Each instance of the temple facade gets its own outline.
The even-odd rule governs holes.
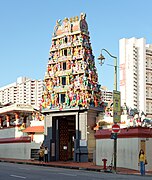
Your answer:
[[[73,159],[75,161],[82,162],[90,160],[93,160],[95,149],[94,127],[96,126],[96,118],[101,111],[102,113],[102,103],[100,87],[98,80],[97,70],[95,66],[94,56],[92,50],[86,17],[85,13],[81,13],[79,17],[77,16],[69,18],[65,18],[62,20],[57,20],[54,29],[47,67],[44,79],[44,89],[41,106],[41,111],[45,116],[45,129],[44,133],[45,137],[44,144],[49,147],[50,157],[50,161],[67,160]]]

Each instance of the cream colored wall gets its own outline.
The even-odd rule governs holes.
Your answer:
[[[107,165],[109,165],[111,161],[113,153],[113,140],[111,139],[97,139],[96,142],[96,165],[103,165],[102,159],[105,159],[106,157],[107,161]]]
[[[87,114],[85,111],[84,113],[80,113],[79,117],[80,116],[79,118],[80,120],[80,127],[81,135],[81,139],[86,140],[87,140]]]
[[[7,158],[22,159],[30,159],[31,154],[30,147],[30,143],[10,143],[8,144],[0,144],[0,158]]]
[[[121,167],[139,170],[138,161],[138,155],[140,148],[140,144],[141,138],[119,138],[121,139],[117,139],[117,167]],[[113,152],[113,148],[114,140],[110,139],[97,139],[96,142],[96,165],[103,165],[102,159],[106,158],[107,160],[107,165],[109,165],[112,158]],[[152,154],[151,150],[152,144],[152,139],[146,140],[147,157],[148,161],[148,165],[146,166],[146,170],[151,170],[152,168]]]
[[[42,134],[35,134],[34,137],[33,142],[29,143],[8,143],[0,144],[0,158],[8,158],[25,159],[30,159],[31,157],[31,149],[39,149],[44,139],[44,135]],[[18,127],[13,127],[15,128],[11,128],[1,129],[0,132],[0,138],[14,138],[19,137],[28,136],[28,134],[21,131],[19,131]]]
[[[7,158],[22,159],[27,159],[25,160],[31,159],[31,149],[39,149],[41,144],[42,143],[38,143],[32,142],[30,143],[12,143],[4,144],[0,144],[0,158]]]
[[[20,137],[24,135],[25,134],[21,131],[20,131],[18,127],[12,127],[14,128],[10,128],[2,129],[4,128],[0,129],[0,138],[11,138]]]
[[[44,134],[47,135],[47,128],[53,127],[52,126],[52,116],[50,115],[46,115],[44,121]]]
[[[144,139],[146,140],[146,155],[148,163],[146,166],[146,170],[152,170],[152,138],[148,138]]]
[[[15,126],[14,128],[10,128],[2,129],[4,128],[0,129],[0,138],[14,138],[15,136]]]
[[[44,135],[42,134],[34,134],[33,140],[35,143],[39,143],[42,144],[44,140]]]
[[[120,167],[128,168],[133,169],[137,169],[137,171],[139,167],[138,164],[138,160],[139,146],[139,142],[138,138],[121,138],[116,142],[118,142],[117,151],[117,166]]]
[[[95,136],[95,131],[92,129],[94,128],[96,123],[97,111],[91,110],[89,110],[87,116],[87,131],[88,147],[88,156],[89,160],[93,160],[94,155],[96,147],[96,142],[95,138],[94,134]]]

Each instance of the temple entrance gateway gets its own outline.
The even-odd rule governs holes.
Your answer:
[[[73,160],[74,156],[74,140],[76,136],[76,130],[75,116],[65,116],[61,117],[60,116],[56,117],[53,117],[54,124],[57,124],[55,132],[56,136],[55,135],[56,139],[55,141],[56,143],[56,149],[58,152],[58,160],[62,161]]]

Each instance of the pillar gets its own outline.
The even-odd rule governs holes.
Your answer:
[[[76,138],[74,142],[74,161],[76,162],[80,162],[80,157],[79,154],[80,156],[79,142],[80,139],[79,134],[80,136],[79,131],[79,111],[76,115]]]
[[[0,126],[2,129],[3,125],[3,121],[1,116],[0,118]]]
[[[32,133],[30,135],[31,137],[31,141],[35,140],[34,139],[34,134],[36,133]]]
[[[10,117],[11,116],[7,115],[6,116],[7,127],[11,126],[10,125]]]
[[[15,117],[15,125],[17,126],[19,123],[19,113],[14,113]]]

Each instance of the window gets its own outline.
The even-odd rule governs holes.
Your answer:
[[[63,70],[66,70],[66,62],[63,62]]]
[[[64,40],[66,44],[67,42],[67,37],[65,35],[65,39]]]
[[[56,40],[54,40],[54,45],[56,45]]]
[[[66,85],[66,77],[62,77],[62,85]]]
[[[67,56],[67,49],[65,49],[64,52],[64,56]]]
[[[61,94],[61,103],[64,103],[65,101],[65,94]]]

